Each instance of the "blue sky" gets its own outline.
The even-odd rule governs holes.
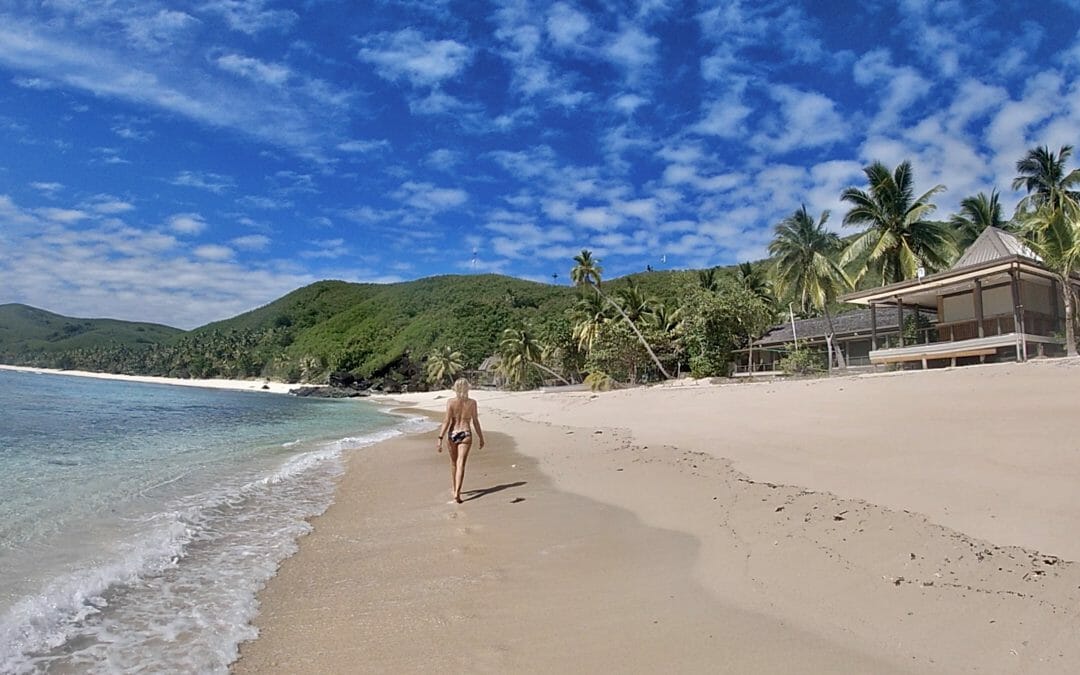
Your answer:
[[[837,229],[845,211],[838,194],[849,185],[864,187],[862,166],[912,160],[919,192],[944,183],[937,216],[946,219],[963,197],[997,187],[1010,214],[1018,196],[1009,189],[1016,161],[1034,145],[1080,144],[1080,0],[1006,1],[627,2],[374,2],[230,0],[175,2],[97,0],[0,1],[0,302],[22,302],[65,314],[152,321],[188,328],[250,309],[319,279],[385,282],[449,273],[494,272],[566,284],[573,254],[591,248],[610,277],[645,269],[700,267],[763,258],[774,224],[804,203],[814,213],[830,209]]]

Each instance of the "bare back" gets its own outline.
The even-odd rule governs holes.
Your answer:
[[[472,423],[477,417],[477,405],[475,400],[470,398],[455,398],[448,401],[447,412],[449,432],[466,431],[473,432]]]

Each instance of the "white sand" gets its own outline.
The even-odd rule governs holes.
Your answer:
[[[474,392],[490,446],[474,454],[465,487],[479,497],[460,506],[445,505],[449,484],[445,455],[436,455],[430,433],[355,453],[336,501],[262,595],[261,638],[243,647],[238,672],[786,672],[1080,673],[1080,440],[1075,419],[1080,402],[1080,361],[1056,361],[817,380],[716,385],[685,383],[597,394]],[[440,414],[448,393],[393,397]]]
[[[286,394],[291,390],[304,385],[269,381],[265,379],[245,380],[213,379],[192,379],[146,376],[125,375],[73,370],[44,369],[40,368],[0,365],[0,370],[7,370],[38,373],[48,375],[62,375],[93,378],[205,388],[250,391],[264,391],[269,393]]]

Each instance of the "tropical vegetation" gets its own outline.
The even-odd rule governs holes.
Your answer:
[[[443,387],[461,375],[518,388],[582,382],[597,388],[664,380],[687,372],[699,377],[728,376],[737,351],[753,349],[754,343],[782,315],[823,316],[828,326],[826,358],[792,349],[783,363],[794,372],[811,372],[822,365],[844,368],[843,354],[833,343],[832,318],[842,307],[838,299],[850,289],[887,284],[946,269],[960,252],[988,227],[1009,229],[1021,237],[1058,278],[1065,310],[1066,350],[1075,355],[1076,298],[1069,283],[1080,270],[1080,170],[1067,167],[1074,151],[1068,144],[1055,151],[1046,146],[1029,150],[1018,162],[1012,188],[1025,193],[1011,218],[1006,218],[996,188],[963,199],[957,212],[944,220],[931,220],[941,184],[916,195],[913,167],[906,161],[891,169],[877,161],[864,168],[866,185],[845,188],[839,198],[850,206],[841,226],[861,230],[845,237],[830,227],[828,211],[814,218],[804,205],[774,225],[768,260],[698,270],[648,271],[605,282],[601,261],[586,248],[568,262],[570,285],[532,282],[496,275],[443,276],[385,285],[323,281],[301,288],[263,307],[188,332],[160,325],[64,317],[21,305],[0,305],[0,363],[180,377],[270,378],[290,382],[321,382],[337,371],[386,389]],[[497,372],[480,367],[498,362]]]

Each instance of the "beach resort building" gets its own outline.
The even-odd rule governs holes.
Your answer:
[[[1018,237],[997,228],[987,228],[962,254],[951,268],[939,273],[846,294],[841,301],[864,307],[833,317],[835,338],[849,366],[937,367],[999,361],[1024,361],[1031,357],[1064,354],[1064,310],[1059,280]],[[736,355],[735,375],[775,372],[779,361],[794,344],[820,352],[823,365],[827,324],[824,316],[779,324]],[[1080,276],[1073,280],[1074,289],[1080,290]]]
[[[871,317],[871,346],[867,356],[871,364],[913,364],[924,368],[982,362],[1009,360],[1023,361],[1033,356],[1054,355],[1064,353],[1064,313],[1061,289],[1057,277],[1044,266],[1038,256],[1013,235],[997,228],[987,228],[947,271],[845,295],[842,301],[868,307]],[[931,324],[908,334],[904,331],[886,336],[877,330],[876,316],[885,310],[900,317],[913,312],[931,312],[936,319]],[[1072,281],[1074,289],[1080,289],[1080,277]]]
[[[749,347],[735,352],[735,376],[778,373],[779,362],[792,348],[807,349],[820,356],[820,363],[824,368],[828,323],[825,317],[794,319],[775,325]],[[901,313],[891,306],[874,310],[862,308],[844,312],[832,317],[834,338],[848,366],[862,367],[871,366],[869,355],[874,343],[875,334],[878,341],[897,340],[901,329]],[[908,311],[907,317],[912,326],[927,325],[936,318],[934,314],[923,311],[915,320],[916,312]]]

